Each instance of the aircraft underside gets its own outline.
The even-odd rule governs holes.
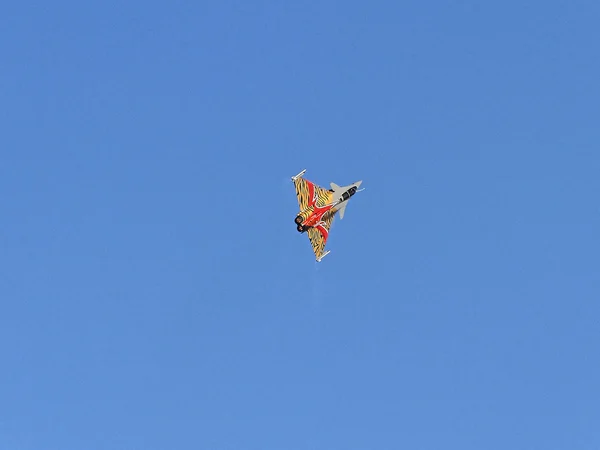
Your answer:
[[[300,211],[294,219],[298,233],[307,233],[317,260],[319,261],[330,252],[325,250],[325,246],[334,217],[339,212],[340,218],[343,218],[348,201],[356,192],[362,181],[343,187],[331,183],[331,189],[326,189],[302,178],[305,170],[291,178],[295,185]]]

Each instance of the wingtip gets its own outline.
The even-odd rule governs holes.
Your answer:
[[[316,258],[316,262],[321,262],[323,258],[329,254],[330,252],[330,250],[329,250],[325,252],[320,256],[321,257]]]
[[[292,177],[291,178],[292,181],[294,181],[300,177],[302,177],[306,171],[306,169],[303,169],[301,172],[296,175]]]

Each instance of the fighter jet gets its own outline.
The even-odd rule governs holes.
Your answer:
[[[334,183],[330,183],[331,189],[326,189],[307,180],[302,177],[307,169],[290,178],[295,186],[300,211],[294,221],[297,226],[297,231],[301,233],[307,232],[311,244],[316,257],[316,261],[320,262],[330,251],[325,251],[325,247],[331,225],[335,216],[338,212],[341,220],[343,219],[348,200],[357,192],[363,191],[358,189],[363,181],[359,181],[347,186],[341,187]]]

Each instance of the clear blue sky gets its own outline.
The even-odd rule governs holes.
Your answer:
[[[0,126],[0,450],[534,450],[597,450],[600,446],[600,83],[600,2],[591,1],[284,1],[58,2],[6,2],[1,15]],[[325,186],[362,180],[366,190],[352,199],[343,221],[335,221],[328,244],[332,254],[316,265],[307,237],[295,231],[296,199],[288,178],[307,167],[307,178]]]

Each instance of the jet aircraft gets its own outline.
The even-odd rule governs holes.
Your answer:
[[[341,187],[334,183],[330,183],[331,189],[326,189],[307,180],[302,177],[307,169],[290,178],[295,186],[300,211],[294,220],[300,233],[307,233],[318,263],[331,251],[325,251],[325,247],[331,225],[335,216],[338,212],[341,220],[343,219],[345,210],[349,200],[358,190],[362,180],[347,186]]]

